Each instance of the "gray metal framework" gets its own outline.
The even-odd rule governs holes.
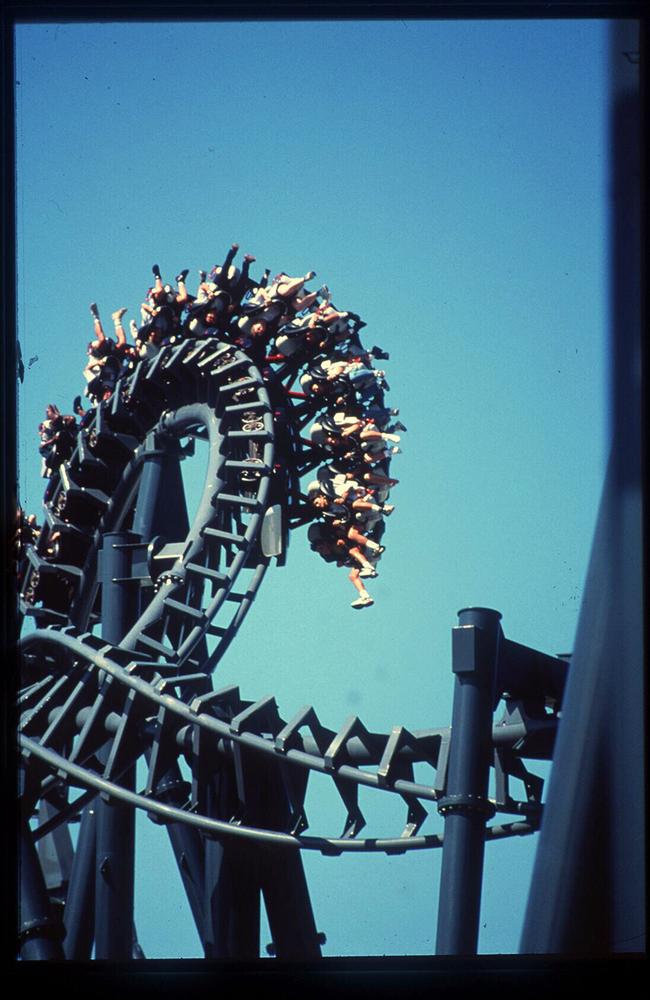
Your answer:
[[[285,721],[273,699],[245,700],[237,688],[213,689],[205,663],[209,637],[213,668],[240,626],[268,564],[258,545],[260,518],[270,493],[290,496],[310,460],[294,437],[293,466],[282,471],[279,492],[270,471],[279,423],[269,419],[264,380],[241,355],[218,344],[183,344],[140,366],[79,436],[75,453],[52,480],[45,499],[46,522],[37,548],[29,551],[20,614],[34,616],[38,629],[21,640],[20,741],[20,959],[69,959],[141,957],[132,917],[132,816],[138,807],[168,830],[182,880],[207,958],[257,955],[260,894],[264,897],[278,957],[317,957],[321,945],[299,856],[306,849],[334,856],[353,851],[379,851],[388,855],[441,847],[446,891],[440,898],[438,954],[460,954],[474,951],[484,843],[542,829],[522,945],[523,952],[600,954],[644,950],[643,715],[639,371],[638,166],[638,80],[627,80],[639,50],[633,22],[618,23],[611,32],[618,90],[611,120],[616,170],[613,253],[614,434],[617,445],[612,455],[567,690],[567,664],[506,639],[493,609],[465,609],[453,631],[454,710],[452,728],[370,734],[356,716],[334,730],[324,725],[311,705]],[[181,437],[218,441],[215,475],[222,479],[190,526],[180,492]],[[343,831],[329,837],[308,837],[304,805],[307,780],[334,780],[343,804]],[[404,799],[405,825],[387,837],[364,839],[357,794],[361,785]],[[264,466],[228,492],[236,474],[259,464],[259,441],[234,423],[235,392],[251,389],[266,432]],[[555,767],[544,807],[541,784],[524,761],[553,758]],[[421,835],[428,801],[443,815],[443,834]],[[415,782],[413,765],[424,762],[435,772],[430,785]],[[64,538],[57,556],[47,556],[47,541],[58,530]],[[146,761],[145,787],[133,784],[134,762]],[[239,386],[213,363],[219,358],[239,372]],[[273,851],[282,852],[282,886],[274,877]],[[68,825],[81,820],[74,851]]]
[[[353,851],[393,853],[444,847],[437,950],[441,954],[468,954],[476,951],[484,843],[539,829],[543,781],[525,768],[524,759],[551,759],[568,664],[504,638],[498,613],[485,608],[462,611],[454,632],[453,665],[456,687],[452,727],[412,732],[402,725],[385,734],[369,732],[356,715],[331,730],[308,704],[292,718],[284,719],[273,697],[246,701],[237,687],[213,688],[210,677],[250,608],[270,561],[260,542],[264,513],[281,499],[284,515],[284,554],[301,475],[317,463],[299,436],[306,419],[287,393],[295,374],[290,365],[264,377],[242,351],[211,339],[164,347],[153,361],[140,361],[79,433],[75,451],[50,482],[45,497],[46,523],[24,566],[21,613],[35,617],[37,628],[22,638],[23,685],[19,694],[23,816],[20,954],[23,959],[91,958],[127,959],[141,955],[133,922],[134,809],[167,828],[206,957],[258,957],[260,898],[264,898],[276,955],[283,958],[316,958],[322,951],[301,859],[302,850],[334,856]],[[308,837],[305,799],[310,776],[323,775],[333,780],[343,805],[342,830],[325,837]],[[401,797],[405,807],[404,825],[383,837],[362,838],[361,786]],[[200,439],[208,443],[203,493],[190,524],[183,493],[180,463]],[[443,834],[422,834],[427,802],[435,803],[445,825]],[[435,772],[430,785],[415,780],[414,766],[425,763]],[[136,761],[146,765],[145,787],[136,789]],[[493,712],[503,696],[506,713],[496,726]],[[81,822],[74,852],[69,823]],[[488,824],[498,811],[511,821]],[[487,797],[491,768],[496,792]]]

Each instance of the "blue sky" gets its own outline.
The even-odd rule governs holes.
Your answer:
[[[392,469],[399,478],[373,608],[356,614],[346,576],[308,551],[304,529],[292,537],[287,566],[271,571],[214,684],[238,683],[245,699],[273,693],[286,719],[308,702],[331,729],[357,713],[369,730],[447,726],[451,720],[450,632],[460,608],[476,604],[501,610],[505,636],[550,653],[569,652],[572,646],[608,446],[607,396],[607,21],[519,21],[442,21],[19,25],[17,29],[18,331],[27,372],[19,397],[20,497],[27,510],[38,511],[45,483],[39,477],[37,426],[49,401],[67,411],[83,385],[81,373],[92,328],[88,304],[96,300],[108,327],[112,310],[125,305],[135,320],[156,262],[168,280],[187,266],[189,291],[234,240],[258,258],[251,273],[315,270],[339,307],[362,315],[364,342],[388,350],[389,399],[408,428]],[[431,954],[434,948],[440,853],[414,852],[401,857],[304,857],[318,928],[327,934],[326,955]],[[201,954],[164,832],[142,820],[136,922],[147,957],[193,957]],[[484,953],[516,952],[536,838],[487,845],[479,950]],[[311,834],[339,835],[344,817],[331,788],[314,777],[307,805]],[[367,792],[368,835],[400,833],[403,812]],[[441,832],[441,821],[433,811],[422,832]]]

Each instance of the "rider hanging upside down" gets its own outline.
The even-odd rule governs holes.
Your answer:
[[[330,499],[321,493],[312,499],[312,504],[325,523],[325,535],[334,547],[334,551],[344,560],[343,564],[351,565],[350,580],[359,592],[359,596],[351,605],[356,608],[368,606],[373,602],[361,582],[361,578],[374,578],[379,574],[370,559],[377,559],[384,551],[384,547],[361,532],[353,523],[354,512],[358,510],[377,510],[390,514],[393,508],[389,507],[384,511],[383,507],[367,500],[341,497],[334,499]]]
[[[347,318],[348,313],[341,313],[331,308],[329,304],[325,303],[301,317],[295,317],[288,322],[280,326],[277,333],[275,345],[277,351],[285,357],[290,357],[301,351],[312,356],[329,348],[334,343],[329,327],[338,320]]]
[[[249,276],[250,265],[257,259],[249,253],[244,256],[241,270],[231,265],[239,248],[239,244],[233,242],[222,265],[215,265],[208,274],[207,279],[202,279],[200,289],[209,292],[225,291],[230,297],[230,313],[234,312],[239,306],[246,292],[255,287],[255,283]]]
[[[89,343],[87,348],[88,360],[83,374],[88,384],[85,393],[93,404],[111,395],[125,359],[131,350],[127,345],[126,338],[121,322],[121,317],[126,310],[118,310],[113,316],[117,341],[113,341],[105,335],[96,303],[91,303],[90,308],[93,320],[95,339]]]
[[[86,394],[95,405],[112,396],[117,379],[144,359],[153,358],[161,348],[184,338],[215,338],[241,347],[267,380],[274,381],[278,396],[278,413],[288,412],[280,393],[303,400],[295,407],[295,426],[301,430],[312,421],[307,459],[327,462],[318,471],[315,496],[311,490],[303,507],[295,496],[288,499],[289,518],[293,504],[299,507],[303,525],[317,516],[320,521],[309,528],[313,548],[325,559],[350,568],[349,578],[358,594],[352,606],[359,609],[373,604],[362,580],[378,576],[374,563],[384,550],[380,543],[386,517],[394,510],[387,501],[391,487],[397,484],[389,469],[391,456],[400,452],[398,431],[407,430],[396,418],[400,412],[384,405],[385,373],[373,367],[373,360],[389,358],[378,346],[366,351],[358,334],[366,325],[357,314],[336,309],[327,285],[312,293],[304,286],[316,276],[312,270],[297,278],[280,271],[271,282],[269,270],[256,282],[248,274],[255,257],[246,253],[240,270],[233,263],[240,245],[233,242],[222,263],[200,273],[197,296],[189,295],[186,285],[187,269],[176,275],[176,288],[164,283],[158,265],[153,266],[154,283],[141,306],[142,325],[129,321],[133,344],[128,344],[122,321],[126,308],[112,313],[115,340],[105,335],[96,305],[91,304],[95,337],[88,346],[88,363],[83,373],[88,383]],[[49,418],[40,426],[42,451],[48,468],[60,461],[60,453],[66,449],[66,429],[54,436]],[[84,411],[78,396],[73,409],[85,427],[93,417],[93,411]],[[242,388],[243,397],[233,396],[236,403],[248,401],[250,390]],[[298,377],[302,392],[290,391]],[[276,363],[281,366],[275,372],[268,365]]]
[[[360,596],[351,603],[352,608],[358,609],[373,605],[374,601],[368,592],[362,580],[366,578],[372,578],[378,575],[372,563],[366,558],[361,550],[354,542],[339,536],[328,526],[320,524],[315,524],[310,527],[308,535],[312,549],[328,562],[335,562],[338,567],[351,567],[348,577]],[[383,548],[379,545],[377,554],[381,554]]]
[[[48,479],[52,474],[72,453],[74,446],[77,428],[75,417],[71,415],[62,415],[57,407],[53,404],[49,404],[46,408],[46,419],[39,424],[38,428],[40,440],[39,451],[42,457],[41,476]]]

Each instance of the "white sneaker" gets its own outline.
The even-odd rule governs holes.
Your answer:
[[[362,578],[374,578],[378,577],[378,572],[374,567],[370,566],[369,567],[365,567],[360,571],[359,576]]]
[[[370,606],[374,604],[374,600],[370,596],[369,594],[364,597],[360,597],[356,600],[351,603],[351,607],[356,608],[354,609]]]

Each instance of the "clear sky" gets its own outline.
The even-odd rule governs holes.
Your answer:
[[[292,535],[287,567],[270,570],[250,615],[214,679],[216,686],[237,682],[245,699],[273,693],[285,719],[309,702],[332,730],[356,713],[371,731],[449,726],[452,718],[451,631],[458,609],[477,604],[502,611],[505,636],[549,653],[571,651],[607,452],[607,21],[582,20],[394,22],[25,24],[17,27],[18,332],[27,373],[19,395],[20,500],[37,513],[43,494],[36,428],[49,401],[67,412],[84,385],[81,374],[92,327],[88,304],[96,300],[109,329],[111,311],[125,305],[136,320],[156,262],[167,281],[187,266],[192,293],[199,268],[210,269],[234,240],[258,259],[251,273],[315,270],[339,307],[359,313],[367,324],[361,338],[388,351],[389,399],[408,429],[392,468],[398,479],[372,608],[355,613],[347,576],[309,552],[303,528]],[[318,929],[328,935],[324,955],[433,954],[441,853],[428,851],[393,857],[304,857]],[[136,928],[147,958],[195,957],[202,954],[164,831],[139,819]],[[536,839],[531,837],[487,845],[479,949],[483,954],[516,952]],[[339,836],[345,816],[332,788],[315,776],[306,802],[311,834]],[[392,797],[360,793],[369,835],[398,836],[405,818]],[[422,832],[441,832],[442,822],[432,808]]]

